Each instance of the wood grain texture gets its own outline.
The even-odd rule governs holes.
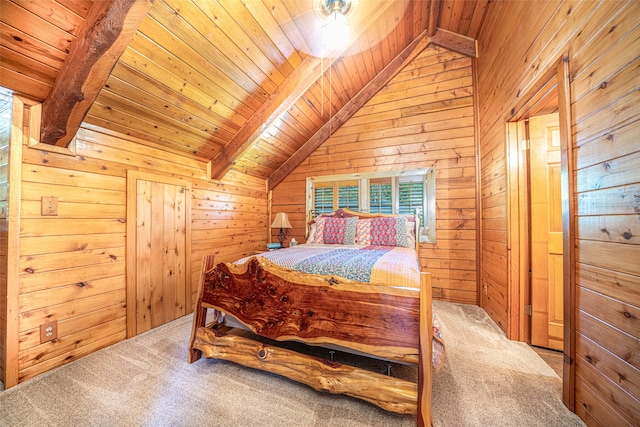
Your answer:
[[[537,8],[528,3],[511,2],[502,6],[490,3],[479,39],[478,75],[479,117],[483,201],[497,201],[497,196],[506,191],[505,124],[525,102],[523,98],[567,51],[570,76],[570,160],[576,168],[569,194],[576,194],[568,205],[574,208],[567,220],[576,227],[570,248],[575,251],[575,262],[571,264],[574,281],[568,292],[576,294],[576,304],[568,313],[577,319],[575,333],[591,339],[588,345],[582,336],[576,341],[583,356],[576,358],[575,388],[564,396],[576,395],[566,403],[591,425],[638,424],[638,414],[628,409],[637,406],[640,399],[635,388],[612,373],[611,366],[624,372],[635,363],[630,355],[638,345],[638,333],[633,318],[637,316],[637,299],[624,283],[638,279],[640,273],[632,260],[638,259],[638,246],[633,237],[638,211],[634,200],[638,190],[638,174],[630,171],[636,160],[638,148],[629,143],[631,135],[638,133],[637,111],[630,107],[637,99],[637,91],[627,78],[634,73],[638,54],[636,22],[631,17],[638,12],[638,2],[598,3],[564,1]],[[507,297],[511,291],[507,284],[508,259],[489,242],[506,242],[506,227],[499,206],[506,208],[505,202],[498,202],[482,216],[483,239],[481,280],[488,285],[490,295]],[[502,304],[486,304],[485,309],[500,326],[507,330]],[[613,291],[610,283],[616,276],[621,278],[620,291]],[[594,364],[586,360],[589,354],[593,362],[597,350],[600,359]],[[622,357],[599,351],[600,346]],[[566,386],[573,388],[570,381],[565,380]],[[521,37],[510,38],[516,31]]]
[[[415,290],[401,290],[385,286],[357,283],[337,277],[310,276],[282,268],[261,257],[253,257],[243,265],[219,264],[215,270],[208,273],[204,276],[203,300],[216,308],[237,318],[259,335],[276,340],[300,339],[304,342],[342,345],[387,359],[417,362],[419,308],[419,293]]]
[[[8,207],[8,192],[4,191],[0,197],[0,311],[0,381],[5,382],[6,370],[7,316],[7,271],[8,265],[7,254],[9,245],[8,232]],[[9,161],[10,146],[12,129],[12,123],[11,119],[13,107],[13,96],[8,92],[4,91],[0,91],[0,183],[7,189],[9,181],[9,172],[10,168]]]
[[[273,189],[273,210],[287,212],[293,227],[290,234],[302,243],[305,239],[305,177],[336,174],[419,168],[435,166],[436,178],[436,211],[437,243],[420,245],[420,261],[422,269],[432,272],[434,298],[460,302],[475,303],[477,294],[476,253],[477,210],[475,184],[476,180],[475,163],[473,106],[470,102],[472,92],[471,61],[460,54],[430,45],[390,81],[366,104]],[[438,108],[421,110],[422,105],[438,102]]]
[[[25,145],[16,144],[23,152],[18,158],[24,163],[18,166],[22,184],[13,188],[22,190],[20,212],[15,218],[23,225],[20,234],[20,256],[16,256],[16,287],[14,291],[15,319],[13,344],[8,348],[15,377],[14,384],[127,338],[127,319],[132,318],[127,311],[136,305],[127,302],[126,246],[127,226],[127,173],[132,170],[139,175],[165,176],[169,180],[191,185],[195,190],[189,194],[194,209],[180,212],[197,232],[184,234],[188,256],[198,260],[174,268],[173,272],[187,276],[187,294],[177,305],[190,312],[196,295],[197,274],[190,274],[198,268],[203,253],[215,252],[220,260],[231,260],[251,254],[264,246],[266,235],[266,194],[263,181],[232,173],[223,181],[214,184],[206,181],[206,163],[202,160],[185,157],[170,149],[86,124],[78,133],[76,157],[29,147],[25,138],[20,138]],[[50,319],[58,320],[59,336],[56,342],[39,344],[39,326]],[[59,199],[59,216],[42,218],[39,208],[43,194]],[[20,121],[29,134],[29,112]],[[171,311],[174,307],[163,303],[162,311]]]
[[[151,0],[109,0],[96,3],[91,9],[77,36],[47,98],[43,104],[43,118],[41,132],[41,143],[66,147],[76,133],[116,62],[136,32],[139,24],[146,14],[151,4]]]
[[[418,413],[418,425],[431,425],[431,388],[432,330],[431,274],[421,273],[420,290],[356,282],[336,277],[301,273],[278,266],[262,257],[251,257],[244,264],[214,263],[215,255],[206,255],[203,259],[189,347],[189,364],[203,356],[228,360],[247,366],[279,374],[321,390],[345,394],[371,402],[386,410],[404,413]],[[379,358],[418,365],[418,384],[381,375],[350,366],[346,366],[309,356],[302,349],[295,350],[280,343],[290,340],[305,344],[336,347]],[[226,314],[240,321],[257,336],[250,337],[247,331],[228,327],[225,323]],[[205,326],[208,309],[213,309],[213,323]],[[265,343],[264,338],[273,339],[272,344]]]
[[[319,391],[348,395],[374,404],[385,410],[405,414],[416,414],[417,390],[416,383],[373,372],[363,369],[322,359],[273,345],[269,345],[236,335],[224,334],[208,328],[198,328],[194,345],[206,357],[227,360],[252,368],[265,370],[305,384]]]

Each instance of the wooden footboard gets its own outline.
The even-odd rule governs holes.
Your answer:
[[[350,395],[371,402],[387,410],[402,413],[418,413],[418,425],[429,425],[431,413],[431,287],[429,274],[422,274],[420,290],[359,283],[340,278],[305,274],[282,268],[261,257],[255,257],[241,265],[222,263],[215,265],[212,255],[203,259],[197,304],[194,314],[189,356],[190,363],[201,357],[219,358],[282,375],[320,390]],[[419,365],[419,382],[415,383],[328,361],[233,334],[225,326],[205,327],[207,308],[233,316],[257,335],[277,341],[297,341],[312,345],[333,345],[389,360]]]

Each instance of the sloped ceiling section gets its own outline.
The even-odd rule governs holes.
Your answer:
[[[43,103],[42,143],[66,145],[82,122],[123,133],[173,152],[210,162],[211,178],[220,179],[230,168],[268,180],[271,188],[330,135],[398,71],[431,42],[470,55],[475,55],[475,39],[480,29],[488,0],[354,0],[347,16],[351,29],[347,45],[330,51],[323,45],[321,0],[27,0],[0,0],[0,85]]]

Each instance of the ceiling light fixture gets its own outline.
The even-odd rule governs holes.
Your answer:
[[[350,39],[350,27],[346,15],[351,8],[352,0],[320,0],[320,9],[325,16],[322,25],[322,35],[324,47],[330,51],[339,49],[347,45]]]

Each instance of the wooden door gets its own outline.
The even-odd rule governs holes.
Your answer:
[[[186,314],[187,298],[186,267],[186,225],[185,204],[186,192],[184,186],[138,179],[136,186],[136,267],[135,271],[136,283],[136,317],[138,334],[182,316]]]
[[[560,173],[561,169],[559,124],[558,113],[534,117],[529,120],[531,211],[531,300],[532,304],[531,341],[533,345],[559,350],[563,349],[563,249],[561,184]]]

